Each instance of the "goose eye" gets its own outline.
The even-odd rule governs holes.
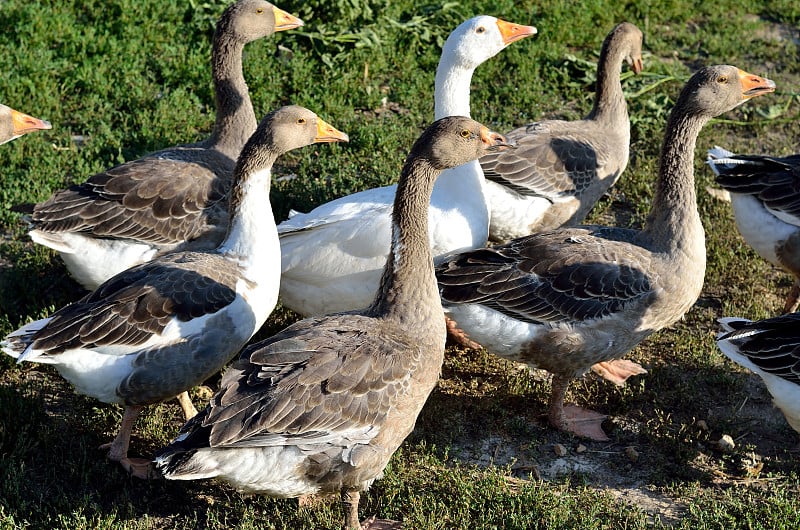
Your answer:
[[[260,7],[256,9],[256,13],[258,14],[262,14],[264,11],[264,9]]]
[[[298,118],[296,123],[301,125],[306,123],[306,119],[304,118]]]
[[[463,138],[468,138],[471,136],[471,132],[468,130],[465,129],[461,131],[460,136]]]
[[[485,32],[486,31],[485,27],[481,26],[480,26],[476,29],[476,33],[481,34]]]
[[[723,75],[723,76],[718,77],[717,81],[721,84],[726,83],[727,83],[728,79],[728,77]]]

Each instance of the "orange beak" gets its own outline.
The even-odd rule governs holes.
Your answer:
[[[740,80],[742,87],[742,92],[744,100],[775,91],[776,87],[775,83],[769,79],[754,75],[739,69],[738,71]]]
[[[537,34],[537,27],[520,25],[497,19],[497,25],[501,34],[504,44],[507,45],[517,40]]]
[[[275,32],[293,29],[304,25],[304,22],[300,19],[274,6],[273,5],[273,10],[275,21]]]
[[[480,129],[480,133],[481,139],[487,150],[494,151],[502,150],[513,147],[511,144],[509,144],[504,136],[490,130],[483,125]]]
[[[350,141],[348,135],[338,130],[323,120],[318,118],[317,121],[317,135],[314,140],[315,143],[346,142]]]
[[[51,129],[52,125],[47,121],[39,119],[17,111],[11,108],[11,113],[13,124],[13,132],[16,136],[39,130]]]
[[[643,61],[641,55],[639,55],[630,58],[629,64],[634,74],[638,75],[643,69]]]

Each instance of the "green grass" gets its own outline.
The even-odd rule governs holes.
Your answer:
[[[460,21],[480,13],[539,27],[539,36],[516,43],[477,70],[472,84],[473,117],[500,131],[544,117],[580,118],[591,106],[595,63],[602,40],[615,23],[628,19],[645,31],[645,73],[624,80],[633,124],[631,164],[614,191],[593,210],[591,221],[639,225],[649,208],[664,120],[683,82],[701,64],[727,63],[776,80],[778,93],[752,101],[712,123],[700,135],[695,163],[699,206],[707,232],[708,268],[703,295],[684,320],[654,335],[630,355],[650,370],[622,390],[590,377],[573,386],[571,399],[610,415],[612,443],[584,443],[548,428],[544,420],[548,380],[481,352],[449,349],[441,382],[423,411],[416,428],[362,502],[362,514],[403,519],[407,528],[477,529],[578,528],[797,528],[800,524],[800,483],[795,448],[799,438],[773,409],[761,383],[723,358],[714,345],[715,318],[728,314],[762,318],[777,313],[792,281],[758,258],[737,235],[730,208],[702,191],[714,181],[702,162],[705,149],[716,143],[738,152],[794,153],[800,136],[800,71],[797,42],[800,7],[795,0],[692,2],[670,0],[605,2],[522,1],[431,2],[420,7],[407,0],[281,2],[280,6],[307,21],[302,31],[285,32],[246,47],[245,74],[258,115],[289,102],[309,107],[351,137],[351,144],[298,150],[281,159],[275,173],[299,175],[273,186],[274,215],[282,220],[290,208],[304,210],[341,195],[394,181],[409,145],[433,115],[433,78],[443,40]],[[52,252],[30,245],[20,216],[8,210],[15,203],[43,200],[54,191],[112,165],[159,148],[205,137],[213,122],[213,98],[209,68],[210,38],[215,20],[227,2],[120,0],[51,2],[10,0],[0,3],[1,102],[52,122],[55,127],[0,147],[0,335],[80,297],[81,292]],[[0,360],[0,528],[337,528],[342,518],[338,504],[305,509],[294,501],[242,496],[216,483],[138,482],[107,461],[96,447],[114,436],[120,410],[77,395],[52,369]],[[169,441],[182,423],[178,407],[169,403],[148,410],[136,427],[131,453],[149,454]],[[295,317],[278,309],[258,336],[275,332]],[[734,452],[721,452],[715,442],[725,433],[737,440]],[[373,112],[385,101],[400,111]],[[562,459],[554,455],[556,443],[568,451]]]

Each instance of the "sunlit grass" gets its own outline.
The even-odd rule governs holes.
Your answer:
[[[800,95],[797,37],[800,7],[796,1],[642,2],[564,1],[436,2],[422,6],[406,0],[282,2],[279,6],[304,18],[306,27],[246,46],[245,74],[258,116],[288,102],[306,105],[352,137],[349,145],[294,151],[279,161],[276,176],[297,175],[273,185],[273,205],[277,219],[348,193],[393,182],[409,145],[433,114],[433,79],[442,41],[461,20],[483,13],[538,27],[539,36],[516,43],[477,70],[472,83],[473,117],[501,131],[544,117],[578,118],[590,110],[599,44],[617,21],[632,21],[645,31],[645,73],[624,78],[633,125],[630,166],[616,187],[593,211],[590,221],[638,226],[648,212],[664,121],[683,82],[701,64],[728,63],[777,81],[778,93],[752,101],[712,123],[701,133],[695,158],[699,207],[707,233],[708,267],[704,295],[683,321],[653,336],[630,355],[650,371],[621,390],[589,376],[571,387],[569,399],[611,415],[609,444],[584,443],[546,427],[547,378],[481,352],[450,349],[441,382],[424,409],[416,429],[363,500],[362,514],[402,519],[408,528],[476,529],[583,528],[798,528],[800,507],[796,457],[797,436],[774,410],[758,381],[723,358],[714,345],[715,318],[726,314],[760,318],[776,313],[791,283],[788,277],[761,261],[737,234],[729,207],[704,193],[713,180],[703,163],[705,149],[717,143],[735,151],[786,154],[798,151]],[[160,148],[205,137],[213,124],[213,97],[209,68],[210,36],[217,16],[228,2],[121,0],[51,2],[10,0],[0,3],[1,102],[52,122],[55,127],[0,147],[0,336],[81,296],[54,253],[29,244],[21,216],[8,210],[13,204],[43,200],[54,191],[112,165]],[[52,369],[0,360],[0,528],[124,528],[304,529],[337,528],[342,517],[337,503],[307,509],[293,501],[241,496],[226,486],[213,483],[138,482],[104,459],[97,446],[111,439],[121,410],[74,394]],[[147,455],[172,438],[182,422],[174,402],[147,409],[135,431],[131,453]],[[258,337],[274,333],[296,317],[289,311],[276,311]],[[618,492],[641,491],[672,506],[670,510]],[[722,453],[715,443],[726,433],[737,441],[734,453]],[[750,462],[755,457],[763,466],[754,476]]]

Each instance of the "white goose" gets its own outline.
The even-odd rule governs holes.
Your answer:
[[[91,176],[87,181],[58,192],[44,202],[34,205],[18,205],[15,210],[31,214],[31,239],[58,252],[72,276],[88,290],[92,290],[112,276],[134,265],[148,261],[160,253],[176,250],[212,250],[223,240],[227,227],[227,193],[231,186],[231,175],[242,147],[256,129],[257,121],[242,70],[242,54],[246,43],[303,25],[302,21],[264,0],[239,0],[224,11],[218,22],[214,35],[211,61],[216,103],[216,118],[211,136],[203,141],[164,149]]]
[[[391,211],[397,185],[393,185],[363,191],[323,204],[307,214],[297,214],[278,226],[282,252],[281,300],[283,305],[305,316],[352,310],[367,306],[375,296],[391,237]],[[480,64],[497,54],[510,43],[536,33],[535,27],[512,24],[489,16],[478,16],[463,22],[451,33],[444,45],[435,80],[435,119],[457,115],[470,116],[469,96],[472,74]],[[433,256],[459,249],[469,249],[486,244],[489,214],[483,192],[484,178],[477,160],[446,171],[436,181],[429,211],[430,240]]]
[[[718,319],[724,331],[717,336],[717,345],[726,356],[738,364],[754,372],[763,380],[775,403],[795,431],[800,432],[800,312],[753,322],[744,318],[728,317]]]
[[[15,110],[5,105],[0,104],[0,145],[13,140],[25,134],[39,130],[44,130],[52,128],[51,124],[47,121],[36,118]]]
[[[148,462],[126,457],[133,425],[143,406],[166,400],[195,386],[219,370],[255,333],[274,309],[278,295],[280,249],[269,199],[271,168],[277,156],[289,150],[319,142],[347,141],[347,137],[303,107],[289,106],[276,110],[265,117],[243,149],[234,172],[228,235],[216,250],[205,252],[173,252],[115,275],[91,294],[46,318],[28,324],[7,336],[0,347],[19,362],[27,361],[51,364],[80,392],[104,402],[122,404],[125,408],[119,433],[109,447],[108,457],[138,476],[147,476]]]
[[[800,299],[800,194],[797,189],[800,184],[800,155],[777,157],[762,155],[738,155],[717,146],[708,151],[707,162],[715,174],[717,183],[729,192],[737,228],[744,239],[760,256],[776,266],[784,269],[794,276],[795,282],[784,304],[783,313],[791,313],[797,310]]]

